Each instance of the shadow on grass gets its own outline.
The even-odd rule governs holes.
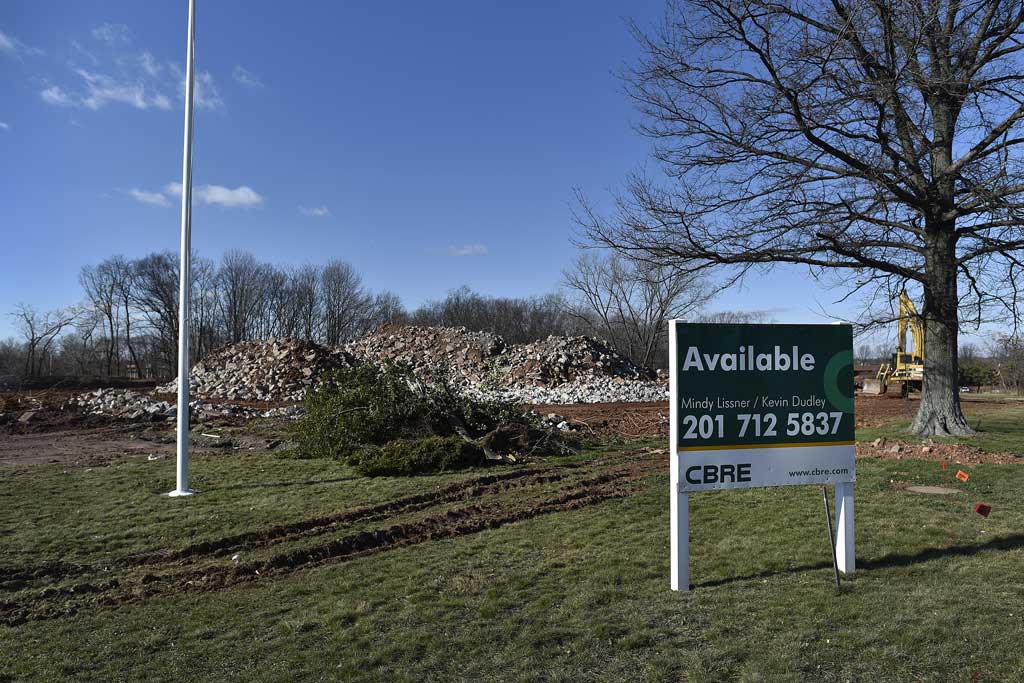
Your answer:
[[[992,539],[983,543],[968,545],[958,545],[941,548],[931,548],[910,554],[889,554],[876,559],[857,559],[857,570],[867,570],[897,567],[906,567],[952,557],[969,557],[986,551],[1006,551],[1024,548],[1024,534],[1013,535]],[[692,584],[693,588],[710,588],[737,582],[768,578],[804,572],[831,569],[832,565],[830,560],[781,570],[774,570],[741,576],[729,577]]]

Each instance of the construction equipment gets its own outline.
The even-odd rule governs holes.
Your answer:
[[[864,380],[863,393],[877,395],[897,392],[904,397],[908,396],[911,390],[920,391],[923,383],[924,365],[924,324],[913,302],[904,290],[900,293],[897,345],[889,363],[883,363],[874,379]],[[908,328],[911,334],[911,347],[909,352],[906,347]]]

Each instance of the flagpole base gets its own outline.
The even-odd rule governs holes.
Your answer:
[[[198,493],[195,490],[188,489],[184,490],[174,490],[166,494],[169,497],[181,497],[195,495],[193,494]]]

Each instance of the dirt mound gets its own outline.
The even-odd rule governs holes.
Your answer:
[[[555,386],[565,383],[593,378],[606,377],[650,381],[658,378],[653,370],[639,366],[598,340],[588,337],[550,336],[546,339],[510,348],[500,360],[508,369],[508,376],[518,382],[542,386]]]
[[[346,345],[346,351],[361,361],[367,361],[376,363],[395,362],[410,365],[417,374],[429,375],[446,368],[455,380],[482,381],[488,372],[490,360],[502,353],[506,347],[504,340],[499,336],[485,332],[472,332],[463,327],[386,326]]]
[[[303,399],[307,390],[315,385],[323,374],[336,369],[352,367],[355,363],[353,357],[344,350],[295,339],[284,338],[243,342],[222,347],[191,368],[190,376],[190,390],[195,397],[264,401],[298,401]],[[177,391],[177,380],[156,388],[157,393],[172,393]]]

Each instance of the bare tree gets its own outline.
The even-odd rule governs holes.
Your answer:
[[[406,320],[407,314],[404,306],[399,296],[392,291],[383,291],[373,296],[370,306],[366,327],[372,329],[382,325],[400,323]]]
[[[771,318],[767,311],[753,310],[727,310],[725,311],[701,312],[696,318],[696,322],[724,324],[739,324],[762,323],[771,322]]]
[[[157,342],[156,350],[164,370],[163,374],[169,376],[176,374],[176,343],[178,330],[177,309],[178,285],[179,273],[177,256],[170,252],[149,254],[133,263],[131,293],[133,304],[141,312]]]
[[[223,255],[218,273],[222,313],[228,336],[228,342],[235,343],[252,338],[257,315],[264,295],[265,266],[258,263],[251,253],[235,250],[229,250]]]
[[[112,277],[115,296],[124,328],[125,343],[132,363],[137,373],[141,373],[142,369],[132,339],[132,291],[134,268],[134,264],[121,255],[117,255],[107,260]]]
[[[998,334],[992,340],[989,347],[989,355],[994,365],[995,373],[1004,391],[1012,391],[1018,394],[1024,394],[1024,339],[1018,335],[1004,334]]]
[[[199,361],[211,351],[225,342],[226,334],[222,324],[222,294],[220,287],[222,282],[217,268],[211,260],[193,254],[191,261],[191,278],[192,294],[190,298],[191,309],[190,332],[190,351],[192,359]]]
[[[656,157],[670,179],[663,184],[644,177],[633,178],[615,220],[607,221],[584,205],[580,215],[591,236],[602,243],[661,262],[686,263],[690,269],[731,267],[737,277],[755,265],[804,264],[817,276],[840,272],[834,280],[855,290],[881,287],[887,297],[908,285],[923,292],[927,358],[922,402],[911,429],[918,434],[970,434],[957,393],[957,341],[960,324],[1002,314],[1017,320],[1017,284],[1022,266],[1019,251],[1024,245],[1024,173],[1019,152],[1024,114],[1024,71],[1020,64],[1024,4],[1007,0],[873,0],[869,2],[797,0],[681,0],[671,4],[665,25],[650,35],[637,31],[645,56],[627,77],[629,90],[644,117],[643,131],[656,140]]]
[[[704,305],[710,296],[708,288],[697,278],[670,266],[661,266],[612,254],[581,253],[573,269],[563,272],[565,286],[574,298],[570,305],[570,313],[587,328],[611,342],[616,349],[647,368],[653,366],[666,334],[668,319],[683,317]]]
[[[332,260],[322,269],[320,282],[323,307],[323,334],[325,344],[338,345],[354,337],[365,328],[371,302],[368,294],[363,288],[361,278],[352,266],[344,261]]]
[[[26,377],[36,377],[42,373],[42,366],[55,341],[63,330],[74,323],[80,313],[74,308],[58,309],[40,314],[31,305],[19,304],[15,311],[10,314],[14,319],[25,340],[26,349],[24,373]]]
[[[294,271],[290,274],[288,287],[294,319],[290,326],[290,335],[312,340],[320,337],[322,319],[320,313],[321,305],[318,285],[320,278],[320,272],[318,267],[311,265],[306,265]]]
[[[92,307],[104,320],[106,327],[106,352],[105,356],[107,376],[114,376],[119,359],[120,315],[120,303],[118,291],[118,274],[111,258],[95,266],[88,265],[82,268],[79,277],[80,283]]]
[[[475,292],[465,285],[449,292],[444,299],[427,301],[408,316],[408,321],[415,325],[461,326],[474,331],[488,331],[501,336],[506,342],[515,344],[531,342],[549,335],[561,335],[573,333],[575,324],[568,314],[564,297],[558,293],[529,297],[490,297]]]

